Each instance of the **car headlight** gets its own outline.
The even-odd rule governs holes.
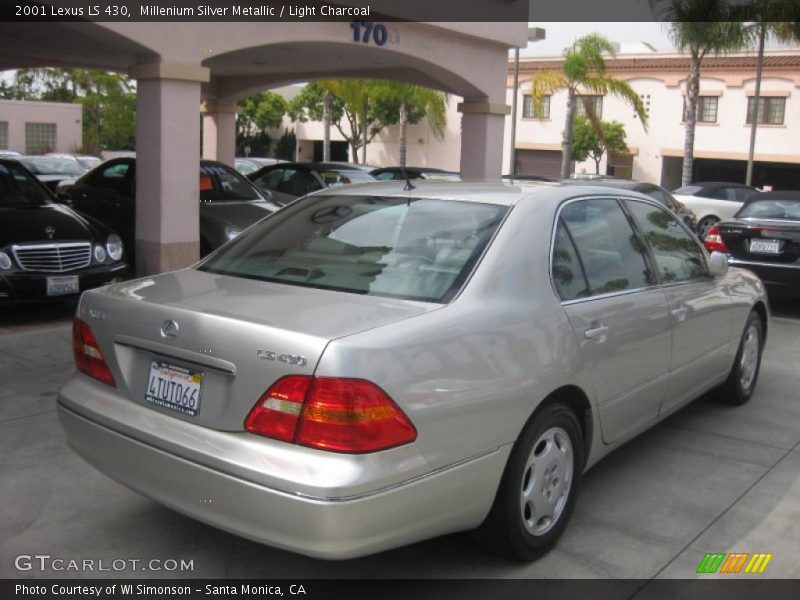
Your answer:
[[[123,244],[121,239],[117,234],[112,234],[107,238],[106,251],[113,261],[118,261],[122,258],[124,250]]]
[[[10,257],[4,252],[0,252],[0,270],[8,270],[12,267],[12,263]]]
[[[225,228],[225,236],[229,241],[241,234],[242,230],[236,227],[230,226]]]
[[[107,255],[105,250],[102,245],[94,245],[94,258],[97,263],[102,263],[106,261]]]

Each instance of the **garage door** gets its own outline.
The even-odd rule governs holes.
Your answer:
[[[516,152],[516,173],[522,175],[535,175],[557,179],[561,179],[561,165],[562,155],[561,151],[541,150],[526,150],[518,149]]]

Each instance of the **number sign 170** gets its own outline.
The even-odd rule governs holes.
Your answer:
[[[388,42],[397,43],[394,35],[390,41],[389,32],[385,25],[379,23],[356,21],[350,24],[353,31],[353,41],[368,44],[371,42],[379,46],[383,46]]]

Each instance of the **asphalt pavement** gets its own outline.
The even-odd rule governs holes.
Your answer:
[[[746,406],[731,407],[704,396],[600,462],[586,476],[572,522],[555,550],[531,564],[509,562],[482,552],[467,534],[451,535],[359,559],[340,562],[319,561],[261,545],[203,525],[138,495],[92,469],[68,448],[54,412],[57,388],[73,373],[70,337],[72,307],[50,306],[3,310],[0,322],[0,577],[85,576],[141,577],[376,578],[607,578],[622,580],[623,598],[646,589],[647,581],[659,578],[695,578],[698,565],[707,552],[772,553],[773,557],[761,578],[800,578],[800,390],[797,366],[800,362],[800,308],[790,303],[776,306],[756,394]],[[149,572],[127,567],[121,571],[82,573],[46,569],[16,570],[16,556],[40,553],[67,559],[192,560],[193,571]]]

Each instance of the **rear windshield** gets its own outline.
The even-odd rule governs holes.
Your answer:
[[[249,200],[264,200],[252,184],[238,172],[230,168],[219,165],[201,165],[199,186],[201,201],[226,201]]]
[[[786,200],[758,200],[744,205],[735,216],[741,218],[770,219],[800,221],[800,201]]]
[[[203,262],[199,270],[292,285],[440,303],[448,302],[460,289],[507,212],[507,207],[462,201],[364,196],[312,196],[296,202],[255,226]]]
[[[47,191],[35,178],[30,175],[20,166],[7,163],[0,163],[0,206],[21,206],[32,205],[39,206],[50,202],[50,197]]]

